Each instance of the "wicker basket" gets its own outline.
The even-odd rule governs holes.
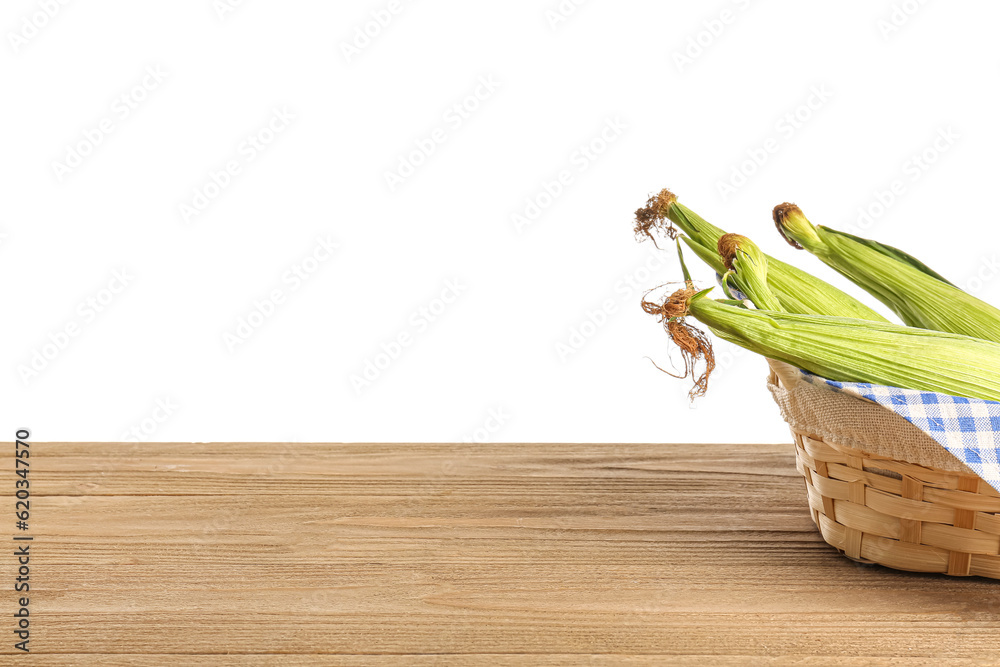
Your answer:
[[[825,541],[853,560],[909,571],[939,573],[957,576],[978,576],[1000,579],[1000,494],[977,476],[921,466],[826,442],[821,437],[793,428],[797,469],[804,478],[812,518]],[[788,385],[772,365],[771,382]]]

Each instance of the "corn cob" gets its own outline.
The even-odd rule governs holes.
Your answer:
[[[915,258],[896,248],[812,224],[795,204],[784,203],[774,208],[774,220],[780,232],[793,245],[806,250],[868,292],[891,309],[909,326],[967,335],[1000,343],[1000,310],[959,289]]]
[[[1000,400],[1000,344],[957,334],[847,318],[748,309],[741,306],[705,298],[709,290],[697,291],[688,288],[676,291],[661,304],[643,300],[644,311],[659,316],[674,341],[681,346],[687,371],[701,358],[714,362],[710,346],[699,331],[684,321],[685,316],[692,316],[721,338],[766,357],[780,360],[831,380],[872,383],[988,400]],[[710,367],[697,380],[692,396],[703,394],[710,374]]]
[[[834,315],[883,322],[888,321],[877,312],[833,286],[799,269],[764,254],[768,264],[767,283],[785,311],[798,313]],[[727,270],[717,250],[718,241],[726,232],[706,221],[693,211],[677,201],[677,197],[665,189],[649,199],[646,206],[636,211],[635,229],[637,237],[655,239],[652,231],[657,230],[674,239],[679,234],[673,223],[686,235],[683,240],[699,257],[721,275]]]
[[[722,258],[727,271],[722,277],[721,283],[725,289],[730,278],[736,283],[736,287],[759,309],[788,312],[773,293],[767,283],[769,262],[766,257],[750,239],[736,234],[725,234],[718,241],[718,253]]]

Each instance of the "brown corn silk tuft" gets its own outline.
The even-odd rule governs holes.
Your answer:
[[[675,195],[664,188],[657,194],[650,197],[645,207],[635,210],[635,235],[641,241],[646,236],[656,244],[656,239],[652,231],[658,230],[673,240],[678,236],[678,231],[669,220],[667,216],[670,206],[678,199]]]
[[[718,251],[723,261],[725,268],[733,270],[733,262],[736,252],[739,247],[739,242],[746,238],[741,235],[733,233],[727,233],[720,237],[717,246]]]
[[[689,393],[691,399],[706,395],[709,378],[715,367],[715,358],[711,343],[705,333],[686,323],[685,317],[688,313],[688,302],[697,292],[688,281],[683,289],[678,290],[659,303],[643,298],[642,305],[644,312],[659,317],[672,341],[680,348],[684,366],[684,372],[678,375],[665,370],[654,362],[654,366],[663,372],[676,378],[692,377],[694,385]],[[700,375],[697,374],[698,361],[703,359],[705,363],[704,369]]]
[[[793,247],[797,249],[804,249],[800,244],[786,235],[783,226],[783,220],[789,213],[797,210],[801,214],[801,211],[797,205],[793,203],[785,202],[774,207],[773,212],[773,219],[777,229],[782,237]]]

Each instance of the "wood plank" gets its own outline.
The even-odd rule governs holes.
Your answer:
[[[1000,581],[902,573],[850,562],[824,543],[809,518],[803,482],[795,470],[791,445],[407,444],[180,444],[32,443],[32,655],[23,664],[274,664],[520,664],[529,659],[536,664],[877,664],[897,657],[904,664],[980,664],[1000,656]],[[0,556],[0,586],[9,591],[15,560]],[[0,480],[12,505],[13,467],[9,456]],[[12,618],[14,594],[1,597],[0,618]],[[0,648],[0,656],[14,653],[10,638]]]

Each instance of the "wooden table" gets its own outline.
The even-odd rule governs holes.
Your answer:
[[[0,555],[0,663],[33,665],[508,664],[880,664],[949,664],[1000,664],[1000,581],[909,574],[850,562],[822,541],[807,515],[803,483],[794,470],[792,445],[352,444],[31,444],[31,655],[14,657],[14,546]],[[2,482],[13,546],[13,457],[8,457]]]

